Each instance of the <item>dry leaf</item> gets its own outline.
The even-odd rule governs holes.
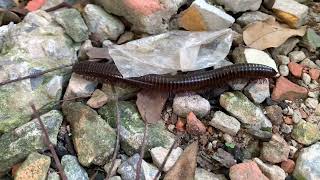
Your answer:
[[[164,92],[155,91],[147,90],[141,90],[137,95],[137,99],[136,104],[141,115],[144,121],[148,123],[154,123],[160,120],[162,111],[168,97],[168,93]]]
[[[252,48],[263,50],[272,47],[277,47],[284,43],[287,39],[293,36],[302,36],[304,35],[306,31],[306,27],[303,27],[299,29],[292,29],[287,27],[289,26],[285,25],[282,25],[277,22],[276,22],[274,18],[270,18],[265,21],[261,21],[248,25],[246,29],[243,33],[243,38],[246,45]]]

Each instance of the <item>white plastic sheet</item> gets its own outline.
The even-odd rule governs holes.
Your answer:
[[[132,41],[122,45],[109,45],[109,52],[121,74],[125,77],[136,77],[148,74],[158,74],[175,73],[180,70],[183,71],[190,71],[197,70],[225,63],[225,58],[229,52],[232,42],[232,29],[225,29],[220,31],[210,32],[173,31]]]

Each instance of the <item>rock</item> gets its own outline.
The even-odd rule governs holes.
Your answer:
[[[169,151],[168,149],[161,147],[155,147],[150,150],[152,159],[154,164],[159,168],[160,168]],[[163,167],[163,171],[166,172],[170,170],[170,169],[176,162],[182,153],[183,151],[180,147],[176,147],[178,148],[173,149],[166,162],[165,166]]]
[[[20,180],[30,179],[35,180],[45,180],[47,176],[47,174],[50,164],[51,160],[50,157],[34,152],[34,153],[29,154],[29,155],[26,160],[22,163],[17,172],[16,171],[15,179]]]
[[[287,65],[280,65],[279,68],[279,72],[281,76],[288,76],[289,74],[289,69]]]
[[[265,65],[271,67],[276,71],[278,72],[278,70],[277,66],[275,62],[268,54],[263,51],[251,48],[246,48],[244,51],[244,55],[247,63],[255,63]]]
[[[94,91],[95,90],[98,83],[96,82],[90,81],[82,78],[80,75],[73,73],[70,80],[69,79],[69,83],[63,99],[68,99],[78,97],[86,96],[90,96]]]
[[[63,9],[53,12],[55,20],[63,27],[68,35],[76,42],[82,42],[88,39],[89,37],[88,27],[82,18],[81,15],[76,9],[71,8],[69,9]]]
[[[96,89],[93,93],[91,97],[87,102],[87,105],[91,107],[92,108],[99,108],[103,106],[109,99],[107,95],[102,91],[98,89]]]
[[[259,104],[263,102],[267,97],[270,97],[269,85],[269,81],[266,77],[266,79],[261,79],[253,81],[247,85],[247,86],[244,90],[244,94],[248,97],[255,103]]]
[[[45,10],[56,6],[64,2],[64,0],[51,0],[49,1],[44,1],[44,3],[40,8],[41,10]]]
[[[275,0],[274,5],[273,3],[272,10],[276,13],[274,14],[291,27],[293,28],[297,28],[305,24],[307,20],[308,11],[308,7],[293,0]]]
[[[182,12],[180,17],[179,20],[179,26],[182,27],[187,30],[192,31],[215,31],[224,29],[230,27],[235,21],[235,19],[231,16],[226,13],[222,10],[214,6],[209,4],[204,0],[195,0],[191,5],[189,8]]]
[[[89,59],[88,54],[87,56],[87,51],[93,48],[93,46],[91,40],[88,40],[84,41],[80,47],[78,54],[78,59],[80,60],[84,60]]]
[[[193,112],[197,117],[201,118],[208,114],[210,110],[210,105],[209,101],[199,95],[187,95],[180,94],[176,95],[173,101],[173,109],[174,113],[181,117],[185,117],[191,112]]]
[[[116,159],[113,167],[111,173],[110,177],[114,176],[115,175],[116,175],[117,170],[120,165],[121,165],[121,159]],[[105,172],[108,174],[111,167],[112,162],[108,162],[110,163],[107,163],[104,167]]]
[[[272,106],[268,106],[265,108],[267,117],[269,118],[273,125],[279,125],[283,122],[283,118],[282,109],[280,106],[276,105],[270,105]]]
[[[12,24],[9,26],[1,26],[0,31],[0,46],[1,50],[0,61],[1,66],[0,75],[0,82],[11,80],[21,77],[30,75],[32,73],[45,71],[49,69],[67,65],[76,62],[76,50],[72,40],[66,35],[64,31],[52,18],[49,14],[40,10],[39,11],[31,12],[26,15],[22,22],[17,25]],[[29,104],[31,101],[35,103],[36,107],[41,108],[45,105],[44,112],[50,111],[53,102],[60,100],[63,87],[65,84],[70,68],[62,68],[58,71],[54,71],[35,78],[28,79],[5,85],[0,87],[0,134],[7,132],[27,122],[31,119],[32,110]],[[59,84],[60,77],[63,77],[63,85]]]
[[[295,48],[297,43],[300,41],[299,39],[295,37],[292,37],[290,38],[284,43],[278,47],[277,48],[273,48],[271,54],[272,52],[272,57],[277,57],[277,55],[285,55],[285,57],[289,53]]]
[[[295,167],[295,162],[293,160],[289,159],[285,161],[284,160],[281,164],[281,168],[287,173],[290,174],[294,171]]]
[[[280,135],[274,134],[270,142],[263,142],[263,145],[261,153],[261,157],[265,160],[272,163],[279,163],[288,159],[290,148],[289,150],[289,146],[286,142]]]
[[[320,47],[320,36],[313,30],[315,29],[309,28],[308,28],[306,33],[303,38],[302,43],[305,47],[307,47],[309,51],[313,52],[317,51],[315,50]]]
[[[127,155],[132,155],[138,152],[140,152],[140,148],[143,140],[144,123],[135,105],[129,102],[125,101],[119,101],[119,109],[121,121],[120,130],[120,140],[121,146]],[[158,123],[152,124],[148,126],[146,149],[151,149],[155,147],[159,147],[160,146],[169,149],[174,141],[174,135],[166,130],[163,122],[159,121]],[[116,126],[115,107],[112,103],[108,103],[101,108],[100,108],[98,112],[111,126],[115,128]]]
[[[111,40],[117,40],[119,36],[123,33],[125,28],[123,24],[120,20],[113,16],[107,13],[100,7],[96,5],[92,4],[87,4],[84,9],[83,15],[86,23],[88,26],[90,32],[96,34],[102,40],[110,39]]]
[[[135,96],[139,90],[139,89],[133,86],[127,85],[124,86],[120,85],[114,85],[115,90],[116,94],[116,95],[114,95],[111,84],[103,84],[102,88],[101,90],[107,95],[110,100],[115,100],[115,96],[117,95],[120,99],[123,98],[129,98]]]
[[[218,112],[215,112],[212,119],[209,123],[212,126],[222,131],[223,132],[227,133],[231,135],[235,136],[240,129],[240,123],[237,119],[233,117],[228,115],[221,111],[216,111]]]
[[[301,111],[295,110],[294,109],[292,119],[295,124],[300,123],[298,122],[302,121],[302,116],[300,112]]]
[[[43,140],[43,133],[38,124],[38,120],[35,119],[15,129],[10,132],[3,134],[0,138],[0,172],[6,171],[12,166],[16,164],[26,158],[30,153],[35,151],[40,150],[46,147]],[[45,127],[47,128],[50,140],[54,145],[57,143],[57,135],[63,118],[60,112],[56,111],[57,110],[53,110],[41,116],[41,120],[42,120]]]
[[[89,166],[93,164],[98,165],[104,165],[109,158],[111,158],[114,150],[116,139],[116,134],[115,132],[106,121],[99,116],[96,111],[85,105],[80,102],[75,102],[73,103],[65,104],[63,107],[63,112],[66,117],[66,120],[70,123],[71,127],[72,137],[74,144],[80,163],[84,166]]]
[[[168,180],[185,179],[185,180],[194,179],[195,175],[195,171],[197,166],[197,159],[198,147],[198,143],[197,141],[187,146],[175,164],[167,173],[164,178],[164,180]],[[181,170],[185,171],[183,172],[185,173],[181,173]]]
[[[130,31],[127,31],[123,33],[119,38],[117,42],[117,44],[122,44],[132,40],[134,37],[134,33]]]
[[[122,180],[130,180],[135,179],[136,175],[136,172],[137,164],[140,158],[139,154],[134,154],[134,155],[120,165],[117,171],[121,176]],[[158,171],[158,169],[154,166],[150,164],[143,160],[142,161],[141,166],[141,170],[140,179],[150,180],[153,179]]]
[[[202,122],[197,118],[193,112],[190,112],[187,117],[186,131],[190,134],[193,135],[202,135],[206,133],[206,128]]]
[[[239,24],[243,27],[244,27],[250,24],[251,23],[255,23],[253,22],[268,20],[266,19],[270,18],[270,15],[264,13],[259,11],[253,11],[251,12],[246,12],[241,15],[241,16],[235,21]]]
[[[316,69],[310,69],[309,72],[309,74],[312,80],[318,80],[320,76],[320,70]]]
[[[284,77],[279,77],[276,82],[276,84],[275,88],[274,88],[271,96],[274,101],[290,100],[293,101],[297,99],[302,99],[307,97],[308,91],[307,89],[296,84],[290,81]]]
[[[293,139],[304,145],[310,145],[314,143],[319,140],[320,140],[320,136],[319,129],[316,124],[315,124],[308,122],[302,121],[300,122],[294,126],[291,136]]]
[[[289,56],[291,62],[295,62],[296,63],[300,62],[306,58],[306,56],[304,52],[302,51],[294,51],[290,52],[288,56]]]
[[[216,2],[217,2],[225,7],[225,9],[229,11],[229,10],[235,13],[248,11],[249,10],[254,11],[258,10],[262,2],[262,0],[238,0],[234,1],[230,0],[216,0]]]
[[[274,165],[267,164],[262,161],[258,158],[254,158],[254,160],[259,167],[263,174],[267,176],[270,180],[285,180],[286,176],[286,175],[285,171],[278,166]]]
[[[174,1],[168,0],[163,1],[153,0],[149,1],[123,0],[97,0],[94,2],[101,6],[108,12],[114,14],[118,16],[122,16],[128,21],[132,24],[132,30],[145,32],[151,34],[158,34],[167,31],[169,21],[172,16],[176,14],[177,11],[180,6],[185,3],[185,0],[178,0]]]
[[[256,139],[267,142],[271,140],[272,136],[272,133],[267,131],[264,131],[259,129],[253,128],[251,128],[246,131]]]
[[[281,65],[288,65],[290,62],[290,58],[286,56],[282,55],[277,55],[276,58],[277,63]]]
[[[292,132],[293,126],[291,125],[286,124],[282,124],[281,127],[281,132],[286,133],[284,134],[288,134]]]
[[[298,77],[296,78],[300,78],[302,76],[302,72],[304,68],[303,66],[299,64],[294,62],[290,62],[288,65],[289,70],[293,76]]]
[[[302,78],[303,82],[307,85],[311,83],[311,77],[306,73],[302,73]]]
[[[244,95],[240,92],[226,92],[220,96],[220,105],[227,111],[235,117],[241,122],[245,124],[246,124],[259,127],[272,127],[272,125],[268,118],[265,116],[261,109],[254,104]]]
[[[230,168],[229,175],[231,180],[247,180],[249,176],[251,178],[249,179],[260,180],[268,180],[268,179],[261,171],[257,165],[254,161],[248,161],[243,163],[237,164],[235,165]]]
[[[0,8],[8,9],[12,8],[15,4],[13,0],[4,0],[0,2]]]
[[[237,162],[232,155],[221,148],[217,149],[217,150],[212,157],[212,158],[217,161],[224,166],[228,168],[229,168],[237,163]]]
[[[196,168],[194,180],[227,180],[224,175],[220,174],[215,174],[204,169],[200,168]]]
[[[238,79],[230,81],[229,80],[228,84],[233,90],[240,91],[248,84],[248,80],[246,79]]]
[[[315,115],[320,116],[320,103],[319,103],[316,108],[315,111]]]
[[[111,180],[122,180],[120,176],[114,176],[109,179]]]
[[[48,172],[47,180],[60,180],[60,177],[58,173],[54,171],[52,172]]]
[[[66,175],[68,179],[69,180],[89,180],[89,178],[87,172],[82,168],[78,162],[77,158],[74,156],[68,155],[64,155],[61,160],[61,164]]]
[[[304,60],[300,62],[301,65],[307,67],[312,68],[319,69],[319,66],[314,62],[308,58],[305,58]]]
[[[305,100],[305,104],[308,108],[312,109],[316,109],[317,105],[319,104],[318,99],[312,98],[308,98]]]
[[[296,162],[295,170],[294,170],[293,174],[296,179],[301,179],[316,180],[320,178],[320,160],[319,162],[320,154],[319,155],[320,148],[320,144],[319,142],[307,148],[302,149],[301,153],[300,153]]]

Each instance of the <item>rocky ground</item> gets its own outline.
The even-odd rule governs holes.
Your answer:
[[[29,12],[20,23],[3,23],[0,27],[0,126],[0,179],[59,179],[58,167],[43,138],[44,134],[29,104],[35,105],[48,132],[49,138],[54,145],[64,172],[69,180],[104,179],[109,175],[114,180],[130,180],[136,177],[142,146],[145,151],[141,165],[140,179],[153,179],[160,169],[161,174],[160,179],[233,180],[256,180],[260,179],[281,180],[320,180],[320,107],[319,98],[320,56],[319,52],[320,42],[320,3],[309,0],[194,0],[146,0],[97,0],[82,7],[62,8],[48,12],[44,11],[59,4],[63,0],[48,0],[39,9]],[[205,32],[219,31],[222,35],[215,37],[211,44],[201,46],[202,50],[215,53],[203,54],[197,58],[220,59],[215,67],[238,63],[258,63],[268,65],[276,69],[280,75],[276,78],[253,80],[244,79],[228,82],[225,86],[201,92],[195,92],[172,94],[159,103],[164,105],[160,119],[148,125],[138,105],[136,88],[122,85],[114,85],[116,96],[110,83],[104,83],[86,79],[72,72],[69,66],[37,76],[11,83],[4,83],[18,78],[81,61],[104,58],[108,55],[93,50],[103,47],[113,47],[130,52],[138,51],[133,44],[138,41],[138,47],[142,47],[145,54],[152,45],[157,44],[157,38],[153,38],[153,44],[143,39],[175,30],[185,30],[189,33],[200,31]],[[8,9],[15,5],[12,0],[0,1],[0,7]],[[179,42],[172,39],[167,44],[181,46],[189,43],[187,37]],[[117,138],[120,139],[120,148],[115,161],[111,161],[116,146]],[[170,52],[159,48],[158,55],[170,56]],[[110,50],[110,55],[116,62],[119,52]],[[161,167],[171,147],[173,148],[164,167]],[[155,109],[147,104],[144,111]],[[120,115],[120,123],[117,129],[117,115]],[[210,37],[210,33],[199,37]]]

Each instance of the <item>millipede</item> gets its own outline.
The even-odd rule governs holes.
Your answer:
[[[115,64],[95,62],[86,61],[78,63],[73,66],[73,71],[77,74],[82,75],[86,77],[97,79],[99,81],[115,83],[119,82],[129,84],[141,88],[155,89],[165,91],[171,91],[175,92],[184,91],[193,91],[205,89],[218,87],[223,85],[230,81],[243,78],[250,79],[271,78],[276,76],[277,72],[272,68],[268,66],[260,64],[254,64],[248,63],[244,64],[235,64],[214,69],[205,71],[196,71],[185,74],[169,75],[164,75],[152,74],[136,77],[124,78],[118,70]]]

